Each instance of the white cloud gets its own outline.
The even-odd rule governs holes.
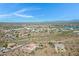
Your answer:
[[[26,15],[18,14],[17,13],[13,15],[25,18],[31,18],[35,17],[30,15]]]
[[[30,8],[26,10],[28,11],[32,11],[37,10],[41,10],[41,8]]]
[[[23,15],[22,13],[27,11],[40,10],[42,8],[25,8],[21,9],[13,13],[7,14],[0,14],[0,18],[11,17],[12,16],[16,16],[26,18],[33,18],[35,16],[29,15]]]
[[[33,18],[35,16],[29,15],[25,15],[17,13],[13,13],[15,14],[0,14],[0,18],[11,17],[12,16],[16,16],[24,18]]]
[[[20,10],[19,10],[13,13],[21,13],[26,11],[26,9],[22,9]]]
[[[0,14],[0,18],[11,16],[11,14]]]
[[[42,8],[24,8],[15,12],[16,13],[21,13],[26,11],[30,11],[39,10]]]
[[[28,8],[24,8],[22,9],[17,11],[12,14],[19,17],[29,18],[33,18],[35,16],[30,15],[26,15],[20,14],[27,11],[37,10],[40,10],[42,8],[30,8],[26,9]]]

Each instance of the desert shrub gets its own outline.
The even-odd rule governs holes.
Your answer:
[[[48,42],[48,43],[53,49],[54,45],[52,42]]]
[[[29,39],[31,35],[30,33],[26,36],[28,36]]]
[[[0,46],[3,47],[7,48],[8,44],[8,42],[4,40],[0,40]]]
[[[42,43],[40,43],[39,46],[40,50],[41,49],[44,47]]]
[[[7,42],[4,42],[3,47],[7,48],[8,44]]]
[[[52,45],[52,42],[48,42],[49,45]]]
[[[17,39],[19,36],[19,34],[16,34]]]

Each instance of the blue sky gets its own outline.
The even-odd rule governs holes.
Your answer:
[[[79,19],[79,4],[73,3],[62,3],[64,4],[60,3],[0,3],[0,22],[37,22],[52,21],[62,21],[66,20]]]

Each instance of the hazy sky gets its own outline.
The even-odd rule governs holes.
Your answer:
[[[4,3],[1,4],[0,2],[0,22],[35,22],[50,21],[61,21],[66,20],[79,19],[79,4],[77,4],[71,3],[73,4],[63,3],[64,4],[60,3],[59,4],[57,3],[50,3],[52,4],[48,3],[47,4],[45,3],[36,3],[38,4],[30,3],[23,3],[25,4],[21,3],[15,3],[17,4],[13,3],[15,4],[9,3],[11,4],[7,3],[2,4]]]

